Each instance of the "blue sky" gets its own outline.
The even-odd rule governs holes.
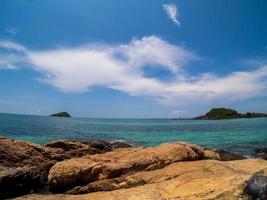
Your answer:
[[[78,117],[156,118],[169,117],[188,117],[204,113],[210,108],[216,106],[232,107],[242,112],[250,111],[267,112],[267,2],[263,0],[251,1],[247,0],[204,0],[200,1],[186,0],[145,0],[126,1],[122,0],[56,0],[0,0],[0,112],[45,115],[59,111],[67,111]]]

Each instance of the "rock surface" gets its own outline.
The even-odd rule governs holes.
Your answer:
[[[17,200],[73,200],[94,200],[98,199],[105,200],[183,200],[247,200],[249,199],[243,191],[247,180],[254,174],[267,174],[267,161],[259,159],[244,159],[246,160],[231,161],[203,160],[199,161],[177,162],[163,168],[151,171],[144,171],[131,175],[130,174],[124,177],[124,182],[112,183],[110,187],[116,187],[120,189],[118,190],[92,193],[80,195],[58,194],[43,195],[33,194],[17,198]],[[127,183],[139,183],[137,187],[128,188]],[[100,185],[105,183],[99,183]],[[96,186],[91,188],[97,188]],[[107,183],[107,188],[109,187]]]
[[[260,175],[256,175],[252,177],[251,177],[246,184],[245,190],[247,194],[249,194],[253,199],[262,200],[266,200],[267,198],[267,177],[265,176]]]
[[[266,147],[264,148],[258,148],[254,150],[254,153],[255,157],[261,158],[267,160],[267,148]]]
[[[163,144],[157,147],[147,148],[135,148],[121,149],[103,154],[67,160],[56,164],[50,169],[48,180],[50,190],[57,193],[69,191],[67,192],[74,194],[85,193],[99,191],[113,190],[126,187],[146,184],[142,180],[131,182],[131,180],[125,179],[125,176],[137,173],[141,171],[148,171],[163,168],[173,163],[181,161],[189,161],[207,159],[212,159],[225,161],[228,160],[239,160],[244,159],[244,157],[236,154],[220,150],[216,151],[201,148],[201,147],[188,143],[182,142],[178,142],[174,143]]]
[[[173,143],[163,144],[157,147],[149,148],[132,148],[120,149],[100,155],[96,155],[79,158],[71,159],[59,162],[52,167],[49,173],[48,180],[49,187],[52,192],[63,192],[76,186],[83,185],[99,180],[116,178],[125,175],[133,174],[140,171],[148,171],[158,169],[179,161],[185,161],[200,160],[204,158],[204,152],[202,148],[192,144],[180,142],[181,143]]]
[[[40,185],[40,172],[38,168],[36,167],[28,167],[26,166],[22,168],[18,167],[19,168],[9,168],[1,167],[0,170],[0,198],[6,198],[19,195],[24,194],[31,191],[32,190],[38,189]]]
[[[246,159],[247,158],[243,156],[238,154],[222,150],[217,150],[205,149],[204,151],[204,155],[205,159],[211,159],[223,161],[227,161],[238,160]]]
[[[49,143],[45,146],[35,144],[28,142],[11,140],[2,136],[0,139],[0,164],[1,168],[0,185],[9,185],[10,190],[16,190],[20,185],[20,188],[25,188],[18,193],[24,192],[25,194],[31,190],[27,187],[33,186],[36,187],[40,187],[44,186],[47,182],[48,173],[51,167],[56,163],[63,160],[82,156],[102,153],[113,150],[113,149],[118,147],[119,145],[103,141],[90,141],[78,142],[63,140]],[[0,187],[0,200],[4,193],[9,194],[8,190],[4,187]],[[9,184],[5,184],[7,179],[11,182]],[[25,175],[25,180],[20,178]],[[35,180],[35,185],[30,183]],[[126,143],[123,147],[127,147]],[[38,173],[38,179],[36,178]]]

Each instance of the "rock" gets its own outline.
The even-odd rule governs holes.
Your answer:
[[[57,117],[68,117],[68,118],[72,116],[67,112],[60,112],[58,113],[53,114],[50,116]]]
[[[204,151],[204,155],[205,159],[211,159],[224,161],[239,160],[245,159],[247,158],[243,156],[238,154],[222,150],[217,150],[205,149]]]
[[[81,148],[83,148],[87,145],[81,144],[83,143],[69,141],[65,140],[61,140],[57,141],[53,141],[46,144],[45,147],[56,148],[60,148],[64,150],[64,151],[68,151]]]
[[[258,148],[254,150],[254,156],[260,158],[267,160],[267,148]]]
[[[249,196],[250,195],[253,199],[263,200],[266,200],[267,198],[267,176],[258,175],[254,175],[256,176],[251,177],[246,184],[246,186],[245,190]]]
[[[123,148],[128,148],[133,147],[133,146],[127,143],[123,142],[121,142],[117,141],[117,142],[110,143],[112,144],[112,148],[114,149]]]
[[[0,199],[8,198],[24,194],[30,192],[31,190],[35,190],[39,188],[40,186],[40,172],[38,168],[36,167],[28,167],[26,166],[22,168],[19,167],[15,168],[9,168],[1,167],[0,174]]]
[[[93,190],[109,190],[107,191],[102,191],[85,194],[72,195],[66,194],[51,194],[45,195],[41,194],[32,194],[15,199],[18,200],[73,200],[94,200],[98,199],[105,200],[179,200],[247,200],[250,198],[243,192],[247,179],[248,181],[253,174],[262,173],[266,176],[267,161],[259,159],[244,159],[246,160],[231,161],[203,160],[197,161],[177,162],[160,169],[149,171],[141,171],[134,174],[129,174],[123,177],[117,178],[114,180],[100,180],[90,187]],[[115,188],[121,188],[118,190],[112,190]],[[79,193],[83,193],[81,189]]]
[[[33,144],[28,142],[11,140],[7,138],[1,138],[0,141],[0,165],[7,167],[18,167],[31,166],[35,166],[41,170],[49,170],[52,165],[57,161],[52,160],[48,158],[44,155],[46,151],[45,150],[41,145]]]
[[[51,157],[49,158],[55,159],[59,161],[72,158],[85,156],[86,155],[90,155],[103,153],[114,150],[114,149],[123,148],[127,148],[131,147],[131,145],[121,142],[110,143],[105,141],[100,140],[88,141],[76,141],[61,140],[57,141],[54,141],[46,144],[45,147],[50,148],[46,150],[48,154],[46,155]]]
[[[202,148],[192,144],[179,142],[181,143],[173,143],[163,144],[157,147],[151,148],[132,148],[120,149],[100,155],[96,155],[62,161],[54,165],[50,170],[48,180],[50,191],[55,192],[64,192],[76,186],[83,185],[99,180],[116,178],[121,176],[135,173],[141,171],[148,171],[162,168],[175,162],[197,160],[203,159],[204,152]]]
[[[51,167],[56,163],[63,160],[88,155],[103,153],[109,151],[113,150],[113,146],[111,143],[103,141],[89,141],[79,142],[63,140],[48,143],[44,146],[39,145],[28,142],[11,140],[2,136],[0,139],[0,166],[1,166],[13,169],[21,170],[22,167],[25,172],[24,167],[29,167],[29,169],[36,169],[36,174],[38,171],[39,175],[38,184],[36,182],[35,186],[43,186],[47,183],[48,173]],[[10,179],[15,183],[9,185],[10,190],[16,190],[17,185],[21,185],[21,188],[27,188],[24,191],[25,193],[29,192],[28,186],[34,186],[24,181],[20,183],[20,179]],[[23,191],[19,192],[14,194],[19,194]]]

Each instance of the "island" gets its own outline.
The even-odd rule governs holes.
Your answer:
[[[248,118],[256,118],[267,117],[267,114],[262,113],[248,112],[244,114],[240,113],[233,109],[229,108],[212,108],[209,112],[204,115],[193,118],[193,119],[204,120],[210,120],[227,119],[231,119]]]
[[[49,116],[56,117],[71,117],[71,115],[67,112],[58,112],[60,113],[56,113]]]

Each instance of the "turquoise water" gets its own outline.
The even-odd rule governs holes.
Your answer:
[[[253,119],[219,120],[212,121],[204,120],[184,120],[178,121],[166,119],[98,119],[76,118],[60,118],[23,115],[4,114],[0,114],[0,134],[15,139],[20,139],[42,144],[52,140],[63,139],[88,140],[93,139],[102,139],[111,141],[118,140],[123,140],[136,145],[149,146],[154,146],[164,142],[179,141],[186,141],[212,148],[228,150],[243,154],[250,155],[254,148],[263,147],[267,147],[267,118]]]

